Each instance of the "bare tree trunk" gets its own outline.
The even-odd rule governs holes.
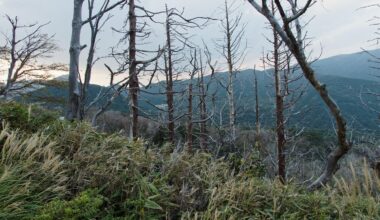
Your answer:
[[[139,85],[137,73],[136,50],[136,40],[137,24],[137,20],[135,12],[135,0],[130,0],[129,3],[129,60],[130,64],[129,65],[129,98],[130,120],[130,138],[137,141],[138,135],[138,97]]]
[[[192,119],[193,113],[193,81],[193,74],[192,74],[189,85],[188,86],[188,113],[187,132],[187,140],[188,152],[190,152],[190,154],[193,150],[192,145],[193,147],[193,121],[192,123],[193,117]]]
[[[274,64],[275,87],[276,105],[276,126],[278,158],[278,172],[279,178],[282,183],[286,183],[286,168],[285,151],[284,153],[286,140],[285,137],[284,113],[284,103],[282,94],[281,89],[281,77],[280,72],[279,53],[279,49],[280,45],[278,35],[274,29],[273,30]],[[274,11],[274,7],[273,9],[272,11]]]
[[[105,14],[125,2],[125,0],[120,0],[109,6],[110,0],[103,1],[102,5],[98,12],[94,14],[94,10],[95,0],[88,0],[88,17],[83,22],[82,17],[82,11],[84,0],[74,0],[74,11],[72,27],[72,34],[70,50],[70,62],[69,85],[69,96],[67,114],[67,119],[72,120],[76,119],[83,120],[85,116],[85,106],[87,97],[87,93],[90,82],[92,72],[92,68],[94,63],[95,49],[98,33],[109,17],[102,23],[100,22]],[[79,69],[79,57],[82,49],[87,46],[80,46],[81,31],[82,27],[89,22],[91,32],[90,39],[90,44],[84,77],[80,76]],[[84,82],[80,79],[83,78]]]
[[[168,117],[168,137],[169,141],[173,146],[174,144],[174,131],[175,127],[174,116],[174,112],[173,81],[173,70],[172,49],[171,30],[169,18],[170,20],[169,13],[167,6],[166,7],[166,11],[167,19],[166,26],[167,48],[168,52],[167,67],[165,71],[166,75],[166,93],[167,97]]]
[[[85,115],[85,108],[88,90],[88,88],[90,84],[91,77],[93,64],[95,53],[95,47],[97,36],[99,29],[98,24],[96,24],[96,28],[94,25],[92,19],[89,20],[90,25],[91,33],[90,45],[87,60],[85,73],[84,80],[82,87],[81,95],[80,100],[80,105],[79,103],[80,108],[79,112],[80,116],[80,120],[84,119]],[[92,16],[93,9],[94,5],[94,0],[92,0],[91,4],[89,6],[89,18],[93,17]]]
[[[255,67],[254,72],[255,77],[254,79],[255,97],[255,127],[256,127],[255,131],[256,135],[255,140],[255,146],[256,148],[260,148],[261,144],[260,135],[260,125],[259,114],[260,116],[259,109],[259,100],[258,87],[258,83],[256,69]]]
[[[70,47],[70,55],[69,78],[69,94],[68,105],[66,114],[66,118],[69,120],[79,119],[80,117],[78,114],[79,105],[80,101],[80,85],[78,81],[79,77],[79,59],[80,53],[83,48],[80,43],[80,39],[82,26],[82,8],[84,0],[74,0],[74,11],[72,23],[72,31]]]
[[[226,45],[227,53],[228,75],[228,79],[227,92],[229,108],[229,126],[231,134],[232,142],[234,142],[236,138],[236,134],[235,119],[236,116],[234,98],[233,77],[234,71],[233,67],[232,42],[232,36],[230,24],[229,12],[227,2],[226,0],[225,5],[226,27],[226,33],[227,47]]]
[[[329,95],[325,85],[320,83],[315,77],[314,71],[306,61],[306,58],[303,54],[295,53],[294,54],[297,60],[306,77],[315,89],[320,95],[326,105],[335,119],[337,126],[337,131],[339,146],[334,151],[329,154],[326,167],[322,175],[316,180],[308,187],[311,190],[317,189],[324,185],[331,180],[334,174],[338,168],[338,163],[339,159],[349,151],[351,144],[347,141],[346,134],[346,122],[341,113],[340,109],[333,99]],[[294,51],[298,51],[297,49]]]
[[[200,80],[199,84],[200,98],[200,146],[202,150],[208,149],[207,148],[207,124],[206,126],[207,121],[207,117],[206,98],[207,94],[206,93],[204,81],[204,72],[202,68],[202,64],[201,63]],[[200,62],[202,62],[202,57],[200,57]]]

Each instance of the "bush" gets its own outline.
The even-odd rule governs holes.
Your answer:
[[[31,105],[27,106],[19,103],[13,102],[4,102],[0,104],[0,120],[6,122],[10,124],[11,128],[16,129],[20,129],[24,131],[32,133],[42,129],[53,122],[56,121],[59,116],[58,112],[49,111],[35,105]]]
[[[101,207],[103,203],[103,197],[98,194],[96,190],[86,190],[73,199],[69,201],[59,200],[54,200],[49,203],[43,207],[41,211],[32,219],[39,220],[54,220],[58,219],[67,220],[93,219],[94,219],[102,215],[102,211]]]

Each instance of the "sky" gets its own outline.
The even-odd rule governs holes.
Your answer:
[[[375,27],[371,26],[369,20],[379,12],[380,8],[358,9],[361,7],[379,2],[379,0],[320,0],[307,12],[307,16],[303,18],[305,22],[313,18],[307,28],[307,34],[312,40],[313,44],[308,50],[315,56],[327,57],[342,54],[357,52],[364,48],[372,49],[377,48],[367,41],[374,38]],[[69,63],[69,46],[71,34],[71,25],[73,5],[73,0],[0,0],[0,32],[9,33],[10,30],[4,15],[17,16],[22,24],[28,24],[36,22],[42,23],[51,22],[44,30],[47,34],[55,34],[55,39],[60,49],[54,55],[50,60],[43,62],[54,62]],[[265,19],[260,15],[244,0],[235,0],[236,13],[242,12],[243,16],[243,21],[246,25],[245,36],[247,43],[247,56],[241,68],[252,68],[256,65],[260,68],[260,58],[263,52],[270,49],[264,37],[269,36]],[[186,17],[206,16],[218,18],[223,15],[221,9],[225,0],[140,0],[140,4],[153,11],[163,10],[166,3],[169,7],[184,8]],[[125,11],[116,10],[113,17],[105,27],[101,34],[97,49],[97,56],[103,56],[109,53],[111,47],[116,45],[120,36],[111,30],[111,27],[120,28],[126,15]],[[211,22],[205,29],[194,31],[193,36],[194,42],[204,41],[212,51],[215,46],[214,41],[221,38],[220,25],[216,22]],[[107,60],[101,60],[95,67],[92,83],[104,85],[108,84],[108,75],[103,65]],[[154,41],[150,42],[154,48],[164,44],[164,36],[161,27],[152,26]],[[89,38],[88,31],[85,29],[82,35],[82,43],[86,44]],[[81,63],[85,64],[86,51],[82,52]],[[226,67],[220,61],[217,69],[222,70]],[[217,60],[221,59],[220,55],[216,53],[212,56]]]

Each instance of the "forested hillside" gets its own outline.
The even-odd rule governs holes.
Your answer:
[[[371,79],[377,79],[374,75],[375,69],[371,68],[370,58],[365,52],[327,58],[314,63],[321,82],[326,83],[332,95],[341,108],[343,114],[347,119],[350,129],[360,134],[369,133],[380,134],[378,114],[370,108],[379,109],[379,103],[375,97],[362,97],[363,89],[378,90],[378,84]],[[305,127],[311,129],[327,130],[332,129],[330,116],[322,101],[309,85],[305,90],[305,94],[301,97],[293,111],[298,114],[291,119],[290,126]],[[240,110],[236,122],[244,128],[255,127],[254,70],[243,70],[236,73],[234,85],[237,99],[236,104]],[[261,102],[260,107],[262,108],[261,119],[262,125],[270,129],[275,120],[274,109],[273,70],[264,71],[257,71],[259,86],[259,95]],[[50,107],[64,109],[67,96],[67,86],[59,87],[49,86],[33,92],[25,96],[24,101],[28,102],[40,101]],[[153,105],[166,105],[165,82],[161,82],[141,89],[141,108],[145,111],[157,116],[160,112]],[[226,94],[219,82],[227,79],[227,72],[216,73],[217,81],[209,76],[205,76],[205,82],[209,83],[209,91],[215,95],[219,101],[214,108],[219,109],[225,104]],[[122,112],[127,114],[129,110],[125,103],[129,93],[125,92],[113,102],[109,109]],[[175,90],[179,92],[177,96],[180,104],[185,91],[185,86],[189,83],[186,79],[174,82]],[[91,84],[89,88],[89,100],[94,100],[99,93],[107,88]],[[307,85],[306,80],[302,80],[292,87]],[[227,117],[229,109],[224,109],[223,114]],[[212,107],[212,100],[208,100],[208,104]],[[380,52],[376,50],[370,52],[376,54]],[[362,102],[370,102],[369,106]],[[62,101],[57,103],[53,100]]]

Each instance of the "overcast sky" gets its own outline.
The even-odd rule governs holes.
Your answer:
[[[308,27],[308,36],[313,38],[313,46],[309,49],[314,51],[314,55],[318,56],[322,49],[322,58],[340,54],[356,52],[362,47],[373,49],[367,41],[373,37],[374,27],[369,25],[368,19],[377,14],[380,9],[376,8],[358,10],[360,7],[377,2],[379,0],[319,0],[308,13],[308,18],[315,17]],[[42,23],[51,22],[44,30],[50,34],[55,34],[55,38],[60,48],[52,60],[67,63],[69,59],[68,51],[71,33],[71,25],[73,0],[0,0],[0,32],[9,33],[9,27],[5,21],[4,14],[19,17],[20,23],[27,24],[38,22]],[[246,31],[246,36],[248,44],[248,55],[244,64],[244,68],[252,68],[255,64],[259,65],[259,60],[263,50],[269,49],[264,36],[268,34],[265,28],[265,20],[247,3],[243,0],[236,0],[237,7],[244,14],[244,20],[247,24]],[[185,8],[186,17],[202,16],[221,17],[220,7],[223,6],[224,0],[141,0],[146,8],[153,10],[162,10],[167,3],[169,7]],[[115,45],[119,36],[111,31],[110,27],[119,27],[126,14],[126,11],[118,11],[100,36],[101,40],[98,46],[98,55],[104,55],[108,53],[110,47]],[[206,41],[210,48],[213,48],[213,40],[220,38],[219,26],[215,23],[209,25],[205,30],[196,32],[195,41],[202,39]],[[93,83],[102,84],[107,84],[107,74],[103,67],[102,63],[96,66],[94,79]],[[163,34],[158,30],[154,32],[155,42],[164,42]],[[82,36],[82,44],[86,43],[88,36],[86,30]],[[223,69],[223,64],[218,68]]]

